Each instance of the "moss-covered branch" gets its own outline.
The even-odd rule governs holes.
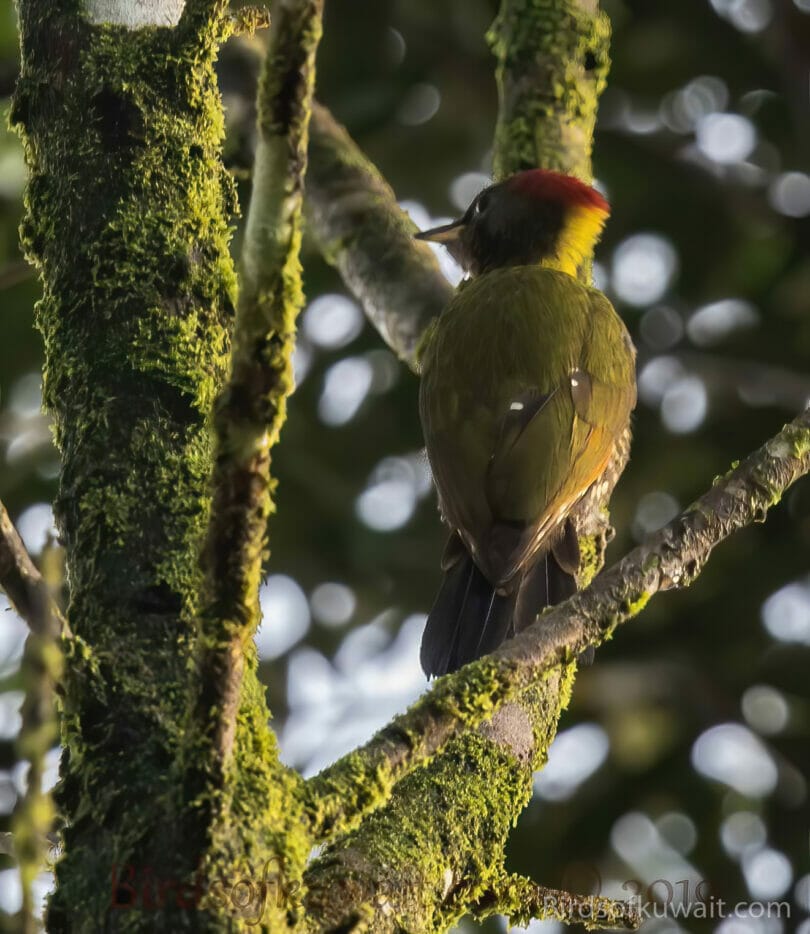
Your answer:
[[[496,72],[499,94],[499,110],[495,134],[494,175],[498,178],[538,166],[575,175],[587,181],[591,178],[591,154],[598,99],[606,84],[609,62],[610,25],[608,17],[599,9],[598,0],[503,0],[488,37],[497,61]]]
[[[200,689],[190,729],[206,737],[205,757],[213,775],[222,775],[232,755],[246,654],[253,655],[252,638],[260,620],[258,594],[266,541],[267,521],[272,508],[269,454],[285,418],[286,399],[293,387],[292,358],[296,318],[302,304],[300,261],[301,217],[308,128],[315,69],[315,54],[321,33],[322,0],[303,0],[278,4],[258,93],[259,137],[242,255],[240,284],[230,377],[215,409],[216,456],[213,478],[213,502],[204,551],[205,600],[200,623],[197,673]]]
[[[681,555],[670,538],[655,539],[662,552],[634,552],[624,565],[602,576],[589,590],[545,615],[538,623],[490,656],[441,681],[410,711],[366,745],[309,782],[308,814],[319,835],[338,838],[306,874],[309,910],[336,929],[440,930],[467,911],[502,911],[522,919],[544,912],[537,899],[544,890],[526,880],[504,884],[503,855],[506,833],[524,806],[532,771],[543,763],[573,680],[573,660],[586,646],[599,644],[619,622],[637,613],[654,591],[691,578],[715,543],[755,516],[807,467],[806,424],[798,423],[748,463],[756,478],[770,478],[742,503],[738,501],[735,475],[726,491],[736,505],[714,502],[716,490],[707,495],[718,521],[708,524],[702,507],[682,517]],[[608,22],[595,3],[560,0],[505,0],[491,35],[498,61],[501,107],[496,140],[495,169],[498,176],[533,166],[561,169],[590,180],[590,154],[597,101],[607,73]],[[582,576],[585,583],[600,567],[604,550],[605,513],[596,501],[579,528],[586,558]],[[373,279],[380,295],[396,296],[406,282]],[[332,258],[339,266],[344,243],[338,236],[333,243]],[[368,282],[346,279],[361,297]],[[784,463],[786,438],[794,457],[789,467]],[[368,809],[378,809],[342,837]],[[663,568],[682,569],[674,579]],[[770,472],[765,471],[757,456],[765,457]]]
[[[308,782],[310,816],[318,837],[345,830],[367,810],[380,802],[397,780],[432,757],[460,732],[476,726],[505,704],[539,682],[549,671],[608,639],[618,625],[634,617],[658,591],[688,586],[698,575],[714,547],[736,531],[764,518],[766,513],[795,481],[810,471],[810,409],[718,481],[686,511],[600,575],[583,591],[542,615],[535,624],[485,658],[439,680],[431,690],[360,749],[338,761]]]
[[[412,368],[416,369],[416,350],[425,328],[449,301],[453,290],[443,275],[428,245],[413,238],[416,227],[398,205],[394,193],[375,167],[362,153],[346,132],[323,106],[315,106],[313,111],[306,190],[307,220],[326,259],[337,267],[347,285],[362,304],[367,315],[391,349]]]
[[[475,733],[466,732],[454,739],[425,767],[396,784],[387,803],[350,834],[329,847],[305,877],[310,889],[309,908],[344,930],[354,930],[370,917],[372,930],[439,930],[474,906],[490,881],[504,878],[503,853],[507,833],[528,799],[532,770],[542,764],[568,696],[574,665],[566,665],[523,693],[519,702],[502,708]],[[497,175],[532,166],[575,168],[583,177],[590,178],[589,156],[594,117],[607,63],[605,20],[592,3],[590,26],[603,29],[601,79],[580,84],[582,98],[575,108],[561,89],[564,106],[553,108],[541,100],[546,84],[538,79],[537,46],[547,49],[546,69],[563,85],[569,81],[567,56],[581,41],[582,24],[570,15],[585,8],[565,0],[504,0],[495,29],[502,87],[505,75],[521,92],[502,95],[495,158]],[[372,747],[368,773],[361,753],[340,763],[330,774],[316,779],[321,793],[309,810],[316,826],[337,832],[355,821],[356,813],[343,813],[341,808],[372,808],[401,774],[433,749],[406,728],[384,734]],[[513,695],[497,696],[505,682],[492,677],[491,660],[485,658],[457,675],[455,707],[441,708],[435,714],[469,725]],[[413,283],[380,277],[377,264],[368,263],[348,283],[360,297],[372,281],[379,296],[399,294]],[[601,563],[604,523],[595,510],[589,533],[595,544],[584,577],[593,573]],[[336,236],[329,253],[340,268],[343,240]],[[430,319],[417,317],[404,327],[423,328]],[[434,713],[421,708],[415,716],[432,721]],[[553,123],[564,119],[569,126],[554,130]],[[553,143],[545,145],[545,135],[551,133]],[[397,276],[396,265],[386,275]],[[443,742],[437,727],[437,747]],[[419,333],[410,339],[417,346]]]
[[[553,920],[569,924],[581,924],[588,929],[610,929],[623,928],[634,929],[640,926],[642,919],[638,904],[631,901],[618,901],[595,895],[574,895],[569,892],[547,888],[519,875],[506,875],[494,881],[489,891],[483,895],[473,913],[478,918],[484,918],[492,914],[502,914],[508,917],[510,926],[525,926],[533,919]]]

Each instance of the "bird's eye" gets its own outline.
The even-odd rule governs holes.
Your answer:
[[[486,210],[490,201],[490,196],[489,192],[483,192],[478,198],[475,203],[474,212],[477,216],[483,214]]]

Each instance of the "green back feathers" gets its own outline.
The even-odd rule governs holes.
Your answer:
[[[545,544],[549,535],[603,471],[635,405],[634,349],[624,326],[605,297],[566,274],[534,266],[518,266],[493,271],[464,284],[439,319],[423,345],[420,409],[427,448],[445,517],[461,535],[482,570],[494,582],[508,580],[525,560]],[[515,530],[505,537],[503,528]]]

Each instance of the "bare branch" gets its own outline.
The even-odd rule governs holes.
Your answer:
[[[313,108],[306,191],[307,222],[314,233],[327,260],[337,267],[347,285],[362,304],[368,317],[394,352],[415,370],[417,347],[426,327],[448,302],[453,293],[428,245],[414,240],[415,225],[397,204],[394,193],[377,169],[362,153],[347,133],[321,105]]]
[[[0,501],[0,585],[21,618],[27,622],[32,632],[50,639],[57,638],[62,627],[67,628],[67,624],[51,596],[48,586],[35,566],[10,518],[4,505]]]
[[[437,682],[434,687],[360,749],[338,761],[308,782],[310,816],[318,838],[349,828],[368,810],[383,800],[387,791],[408,772],[427,761],[463,730],[476,726],[541,679],[552,668],[576,658],[586,648],[599,645],[611,636],[616,626],[637,615],[656,592],[689,585],[696,578],[715,546],[734,532],[760,520],[794,482],[810,471],[810,408],[720,480],[680,516],[595,579],[588,588],[541,615],[533,625],[488,656]]]

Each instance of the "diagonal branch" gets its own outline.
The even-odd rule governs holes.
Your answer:
[[[16,805],[13,816],[14,848],[20,870],[22,895],[21,923],[25,932],[37,930],[32,884],[44,863],[44,841],[48,832],[52,830],[53,808],[50,796],[42,790],[45,757],[58,735],[55,712],[56,688],[62,670],[62,658],[56,644],[61,631],[67,633],[67,626],[51,595],[48,585],[32,561],[4,506],[0,502],[0,585],[19,614],[28,624],[31,630],[25,645],[21,666],[25,697],[22,708],[22,724],[16,744],[17,751],[29,764],[25,792]]]
[[[443,275],[429,246],[413,238],[416,227],[398,205],[393,191],[376,168],[363,154],[345,130],[324,107],[317,105],[313,108],[306,195],[307,220],[327,261],[336,266],[348,287],[361,302],[368,317],[394,352],[412,368],[416,370],[417,347],[426,327],[448,302],[454,291]]]
[[[9,516],[5,507],[0,501],[0,586],[5,592],[20,617],[27,622],[33,633],[52,639],[57,638],[61,628],[66,629],[67,624],[52,598],[47,585],[32,560]]]
[[[689,509],[597,577],[588,588],[543,614],[537,622],[489,656],[439,680],[434,687],[360,749],[337,761],[308,782],[310,819],[319,839],[350,828],[363,814],[384,800],[391,787],[410,771],[428,760],[463,730],[475,727],[556,667],[575,658],[587,648],[608,640],[617,626],[638,614],[653,595],[664,590],[687,587],[698,575],[714,547],[737,530],[764,519],[767,512],[794,482],[810,471],[810,408],[711,487]]]
[[[555,920],[565,923],[579,923],[590,929],[637,929],[643,920],[637,901],[618,901],[598,895],[576,895],[565,891],[544,887],[522,876],[505,874],[490,884],[489,889],[480,899],[473,913],[480,919],[496,914],[505,914],[509,920],[509,926],[526,925],[533,919]]]
[[[241,262],[241,290],[237,311],[230,379],[216,407],[215,426],[217,448],[213,479],[213,503],[203,555],[206,588],[199,632],[198,669],[200,687],[192,720],[207,748],[202,754],[217,777],[222,775],[233,748],[246,652],[259,621],[258,594],[262,562],[266,549],[266,523],[272,508],[270,454],[286,415],[286,400],[293,387],[291,359],[297,315],[302,303],[299,255],[303,189],[310,108],[315,74],[315,55],[321,33],[323,0],[292,0],[277,5],[258,93],[259,138]]]

